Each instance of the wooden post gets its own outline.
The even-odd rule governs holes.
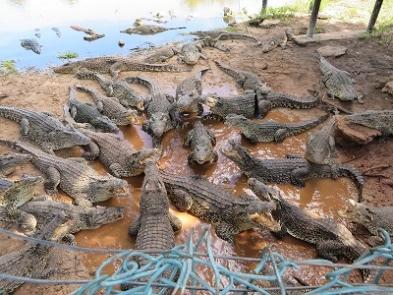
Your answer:
[[[371,16],[368,25],[367,30],[370,34],[371,33],[377,20],[377,18],[379,14],[383,1],[384,0],[376,0]]]
[[[268,0],[262,0],[262,15],[265,15],[266,13],[267,8],[267,4]]]
[[[313,36],[315,29],[316,24],[319,11],[321,0],[314,0],[311,16],[309,26],[307,33],[307,36],[311,38]]]

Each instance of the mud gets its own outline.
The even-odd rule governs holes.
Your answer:
[[[201,60],[197,68],[208,65],[212,68],[203,78],[203,94],[215,94],[229,96],[241,93],[234,81],[215,67],[213,60],[217,59],[233,67],[254,72],[271,86],[273,90],[301,96],[308,95],[310,91],[316,91],[323,95],[319,82],[320,75],[318,62],[314,54],[317,48],[326,45],[340,45],[348,48],[347,54],[332,60],[336,66],[351,73],[356,81],[356,89],[363,94],[364,104],[355,103],[342,106],[353,111],[360,111],[370,109],[392,109],[393,100],[375,86],[381,76],[391,75],[393,51],[380,46],[375,40],[365,39],[363,40],[344,40],[299,47],[291,43],[284,51],[279,48],[265,54],[249,42],[227,41],[226,45],[232,50],[230,54],[219,52],[213,49],[205,49],[209,61]],[[0,77],[0,93],[5,93],[9,96],[2,99],[1,103],[35,110],[52,112],[59,117],[63,117],[63,107],[68,97],[68,87],[76,83],[85,85],[99,89],[98,83],[90,81],[80,81],[69,75],[55,75],[48,73],[29,73]],[[356,189],[349,179],[307,181],[305,188],[296,188],[290,185],[282,185],[278,186],[289,200],[317,216],[330,217],[346,224],[338,215],[337,211],[347,207],[348,199],[357,197]],[[178,132],[172,130],[163,139],[164,152],[159,164],[180,174],[201,174],[213,182],[224,184],[236,194],[240,194],[247,186],[245,177],[241,175],[236,165],[219,153],[218,163],[202,168],[194,168],[187,165],[188,150],[183,147],[184,136],[189,126]],[[128,209],[125,218],[117,223],[106,225],[97,230],[85,231],[77,234],[77,245],[89,247],[106,247],[124,249],[132,248],[135,241],[127,236],[127,228],[134,219],[138,210],[142,176],[128,179],[133,194],[127,199],[113,199],[103,204],[110,206],[123,206]],[[250,230],[237,236],[234,249],[213,234],[213,249],[222,254],[258,257],[261,250],[267,245],[293,259],[312,258],[317,257],[314,247],[291,238],[276,240],[270,233],[258,230]],[[338,149],[338,162],[349,162],[361,171],[380,164],[393,162],[393,141],[388,139],[371,142],[364,146],[345,146]],[[366,201],[378,206],[393,205],[390,196],[393,192],[393,167],[391,166],[377,175],[366,177],[364,193]],[[288,138],[281,144],[272,143],[251,145],[243,139],[243,143],[256,155],[261,158],[274,158],[283,157],[287,154],[304,154],[305,140],[310,131],[300,135]],[[129,72],[121,73],[121,77],[136,75],[150,78],[158,82],[164,92],[174,95],[176,85],[190,73],[146,73]],[[267,118],[285,122],[294,122],[317,117],[323,113],[321,109],[301,110],[288,110],[280,109],[270,112]],[[137,148],[152,147],[151,138],[138,126],[122,128],[123,136]],[[202,224],[198,219],[185,213],[174,212],[183,222],[183,230],[177,237],[177,243],[183,243],[192,229],[200,232]],[[235,129],[230,129],[222,123],[208,122],[208,126],[213,131],[217,138],[216,150],[219,151],[229,137],[240,135]],[[17,139],[19,135],[17,124],[0,118],[0,138]],[[323,282],[322,269],[312,270],[304,268],[296,275],[311,284]],[[104,256],[86,254],[77,254],[91,273],[101,262]],[[260,38],[284,29],[282,26],[271,29],[248,28],[248,32]],[[39,174],[30,164],[17,169],[16,176],[25,173]],[[17,294],[42,294],[35,287],[25,286],[19,290]],[[234,269],[251,268],[253,265],[243,265],[231,262],[230,267]],[[79,148],[58,153],[62,155],[80,154]],[[337,25],[328,25],[321,23],[324,31],[337,30]],[[295,27],[295,32],[301,32],[305,24],[300,20]],[[79,92],[78,96],[81,100],[90,101],[85,94]],[[97,170],[105,172],[100,164],[92,163]],[[139,87],[137,91],[146,92],[143,88]],[[0,153],[7,149],[0,147]]]

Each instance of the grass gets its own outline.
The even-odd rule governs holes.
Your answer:
[[[60,59],[70,59],[77,58],[79,55],[77,53],[73,52],[63,52],[65,53],[60,53],[57,57]]]
[[[17,73],[16,65],[14,60],[5,60],[0,62],[0,75],[6,75],[10,74]]]

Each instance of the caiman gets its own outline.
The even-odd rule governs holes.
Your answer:
[[[381,132],[383,136],[393,136],[393,111],[389,110],[385,110],[379,111],[370,110],[362,113],[356,113],[351,115],[347,115],[343,118],[347,121],[351,123],[361,125],[373,129],[375,129]]]
[[[292,156],[288,155],[286,158],[276,159],[259,159],[251,155],[248,150],[231,138],[228,142],[228,148],[220,151],[235,163],[246,176],[250,178],[255,178],[262,182],[279,184],[284,183],[289,183],[301,187],[305,186],[305,180],[316,178],[331,178],[335,179],[339,177],[347,177],[353,179],[361,197],[361,193],[363,182],[363,177],[353,168],[349,166],[337,164],[326,164],[320,165],[312,164],[303,158],[298,156]]]
[[[294,123],[280,123],[274,120],[270,120],[262,122],[258,122],[250,120],[243,116],[239,115],[228,115],[225,122],[227,125],[239,128],[243,136],[253,143],[264,142],[262,143],[273,142],[282,142],[285,138],[299,134],[305,132],[310,129],[313,128],[329,118],[330,114],[326,114],[318,118],[300,122]]]
[[[112,96],[116,97],[123,106],[128,107],[133,107],[141,111],[145,110],[144,109],[144,102],[143,98],[139,97],[129,86],[127,82],[123,80],[113,79],[110,80],[105,78],[104,76],[91,71],[86,69],[81,69],[76,75],[78,79],[89,79],[96,80],[104,90],[108,96]]]
[[[17,153],[5,153],[7,154],[0,155],[0,177],[5,176],[7,176],[13,173],[16,167],[15,166],[29,162],[32,158],[30,155],[23,154]]]
[[[235,79],[238,85],[245,90],[251,90],[255,92],[257,96],[257,98],[262,97],[271,91],[271,88],[264,82],[260,80],[256,74],[250,72],[234,69],[217,61],[215,61],[218,68],[228,75]]]
[[[389,206],[383,207],[374,207],[370,205],[362,203],[355,202],[354,200],[349,200],[349,206],[343,216],[347,218],[352,222],[357,223],[363,225],[373,236],[378,236],[378,229],[383,229],[387,231],[392,238],[393,236],[393,207]]]
[[[93,141],[89,146],[89,151],[83,155],[90,160],[99,159],[113,176],[120,178],[140,175],[144,170],[146,161],[154,155],[156,151],[153,149],[144,149],[137,151],[133,148],[127,140],[121,139],[117,136],[112,134],[93,132],[85,129],[81,129],[81,132],[88,136]]]
[[[110,74],[116,78],[121,71],[135,71],[158,72],[187,72],[191,71],[191,68],[177,65],[167,64],[152,64],[141,61],[136,58],[132,56],[128,57],[118,56],[103,56],[105,57],[89,58],[84,60],[66,63],[53,69],[55,73],[68,74],[76,73],[84,68],[89,70],[95,72],[103,74]]]
[[[131,34],[148,35],[152,35],[170,30],[178,30],[185,29],[187,28],[183,26],[179,27],[173,27],[167,28],[162,26],[149,24],[148,25],[144,24],[141,24],[137,25],[133,26],[135,27],[128,28],[119,32],[124,33]]]
[[[120,102],[118,98],[114,97],[110,97],[103,95],[94,89],[77,85],[76,84],[76,89],[84,92],[90,95],[94,101],[96,105],[99,112],[107,117],[118,126],[125,126],[133,124],[139,124],[140,122],[137,111],[125,108]]]
[[[258,97],[258,115],[261,117],[265,117],[269,111],[275,108],[279,108],[302,109],[307,109],[312,108],[317,106],[320,102],[318,98],[309,98],[303,99],[296,96],[291,95],[282,93],[273,92],[269,92],[261,97]]]
[[[184,145],[191,148],[191,152],[188,157],[188,163],[202,165],[206,163],[212,163],[217,161],[218,157],[217,152],[214,151],[214,147],[216,143],[216,138],[213,132],[203,125],[201,121],[199,120],[194,123],[193,128],[187,134]]]
[[[82,206],[90,206],[94,203],[104,201],[109,199],[113,196],[124,197],[129,195],[129,189],[127,181],[114,177],[108,174],[104,175],[100,175],[86,163],[83,158],[71,158],[65,159],[44,152],[27,143],[15,141],[0,140],[0,143],[7,145],[14,149],[21,150],[33,156],[32,162],[46,177],[45,187],[48,194],[53,194],[57,192],[57,187],[74,199],[76,203]]]
[[[151,94],[149,98],[145,100],[145,107],[147,119],[142,125],[142,129],[153,137],[153,142],[154,146],[158,146],[160,142],[162,136],[167,132],[177,126],[177,116],[175,110],[174,102],[174,98],[162,92],[157,83],[154,82],[145,78],[137,77],[130,77],[125,79],[129,83],[135,83],[140,84],[148,88]]]
[[[334,137],[336,126],[336,117],[333,117],[328,121],[326,125],[319,130],[311,134],[308,139],[306,144],[305,157],[306,160],[312,163],[319,164],[329,164],[334,162],[335,154],[335,141]]]
[[[263,202],[249,195],[244,195],[240,198],[235,196],[222,186],[214,184],[198,176],[184,176],[176,175],[168,171],[161,170],[161,176],[167,189],[172,204],[180,211],[186,211],[206,222],[213,224],[217,236],[222,239],[231,243],[234,243],[234,235],[246,230],[253,228],[268,228],[276,232],[279,228],[276,223],[271,221],[270,212],[273,208],[271,202]]]
[[[69,90],[69,97],[68,106],[66,110],[66,118],[70,115],[73,120],[77,123],[86,123],[90,125],[94,128],[107,132],[118,132],[119,129],[108,117],[101,114],[96,107],[89,103],[85,103],[81,102],[76,99],[76,90],[75,86],[71,86]]]
[[[344,257],[351,261],[356,259],[368,249],[359,242],[345,226],[331,219],[323,218],[316,218],[310,215],[303,210],[296,206],[291,204],[283,198],[278,190],[267,186],[263,183],[252,177],[248,182],[250,187],[255,193],[259,197],[264,201],[273,201],[276,206],[272,212],[272,216],[281,226],[281,231],[274,234],[280,238],[287,234],[296,238],[315,245],[319,256],[337,263],[339,258]]]
[[[53,153],[53,150],[57,150],[65,148],[69,148],[78,145],[86,145],[90,143],[90,140],[84,135],[72,128],[64,126],[53,114],[44,112],[36,112],[9,106],[0,106],[0,116],[14,121],[20,124],[22,136],[26,137],[40,146],[45,151]]]
[[[360,98],[353,84],[353,80],[348,72],[340,70],[329,63],[325,58],[321,56],[320,59],[320,68],[322,75],[322,82],[326,87],[329,95],[334,98],[337,98],[342,101],[352,101]]]

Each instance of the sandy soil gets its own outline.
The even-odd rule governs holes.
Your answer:
[[[236,68],[253,72],[270,85],[273,90],[302,96],[317,91],[322,96],[325,92],[320,86],[320,75],[318,61],[315,56],[316,49],[323,45],[342,45],[348,47],[348,53],[338,58],[329,58],[336,66],[352,74],[357,83],[355,88],[363,94],[364,104],[354,103],[343,106],[355,112],[370,109],[393,109],[393,98],[382,92],[379,83],[381,78],[392,74],[393,51],[380,46],[374,39],[336,41],[299,47],[290,42],[285,50],[278,48],[266,54],[248,42],[227,41],[226,45],[232,50],[229,54],[210,49],[205,50],[209,60],[200,62],[199,67],[210,66],[212,70],[205,75],[203,80],[204,94],[212,93],[229,96],[241,93],[233,81],[216,68],[212,60],[217,59]],[[0,103],[40,111],[52,112],[59,117],[63,117],[63,106],[67,100],[69,86],[76,83],[92,86],[98,89],[98,85],[91,81],[79,81],[70,75],[57,75],[49,73],[28,72],[4,77],[0,77],[0,93],[7,98],[1,99]],[[393,179],[390,178],[393,172],[393,142],[391,138],[375,141],[365,146],[350,146],[346,145],[338,147],[338,162],[349,162],[361,171],[385,163],[391,165],[378,176],[367,177],[364,189],[365,201],[377,206],[392,205]],[[318,180],[308,182],[305,188],[300,189],[287,185],[280,186],[286,197],[303,208],[320,216],[332,217],[344,222],[337,215],[338,210],[345,208],[348,198],[356,198],[356,190],[349,180]],[[220,154],[217,164],[205,169],[192,169],[186,165],[187,151],[182,145],[185,130],[179,132],[171,131],[164,139],[164,153],[160,164],[185,174],[197,173],[205,176],[215,183],[224,183],[238,195],[246,186],[246,180],[234,163],[230,161]],[[258,256],[261,249],[269,244],[273,244],[273,249],[295,259],[316,257],[314,247],[291,238],[276,240],[268,232],[253,230],[238,235],[234,249],[215,237],[212,231],[214,249],[222,253],[253,256]],[[98,247],[131,248],[134,241],[127,236],[127,228],[137,213],[142,176],[129,179],[132,189],[133,197],[126,200],[112,200],[106,205],[121,205],[127,208],[126,218],[116,224],[104,226],[97,230],[77,234],[77,243],[83,246]],[[263,144],[253,145],[243,142],[255,154],[262,158],[281,157],[287,154],[303,154],[308,132],[285,140],[282,144]],[[188,74],[156,73],[134,73],[121,73],[122,77],[138,74],[158,81],[162,89],[169,94],[174,94],[176,85]],[[310,110],[295,111],[289,110],[277,110],[270,113],[268,117],[287,122],[298,121],[318,116],[323,112],[317,108]],[[152,146],[148,135],[141,131],[139,126],[122,129],[125,137],[137,148]],[[201,224],[197,219],[187,214],[176,213],[183,221],[185,229],[177,237],[177,242],[184,242],[191,227],[200,232]],[[217,150],[224,145],[227,138],[237,133],[220,123],[208,123],[217,137]],[[19,137],[18,125],[0,117],[0,138],[15,139]],[[323,270],[319,269],[302,268],[297,275],[307,282],[316,283],[323,281]],[[62,292],[66,293],[71,289],[32,287],[26,285],[19,289],[18,294],[43,294],[43,290],[58,294]],[[77,254],[88,270],[84,272],[84,276],[93,270],[102,260],[103,256],[83,255]],[[284,30],[284,25],[269,29],[247,28],[248,32],[261,39]],[[325,21],[321,21],[320,26],[323,31],[328,32],[352,26],[340,24],[329,24]],[[304,32],[307,24],[306,20],[297,20],[293,26],[296,33]],[[39,174],[31,165],[25,165],[16,172],[15,176],[25,173]],[[62,152],[61,155],[78,154],[80,149],[76,148],[71,151]],[[94,167],[103,172],[103,167],[94,162]],[[81,93],[78,97],[87,101],[88,97]],[[237,264],[230,267],[237,269],[245,267]],[[7,150],[0,146],[0,153]]]

